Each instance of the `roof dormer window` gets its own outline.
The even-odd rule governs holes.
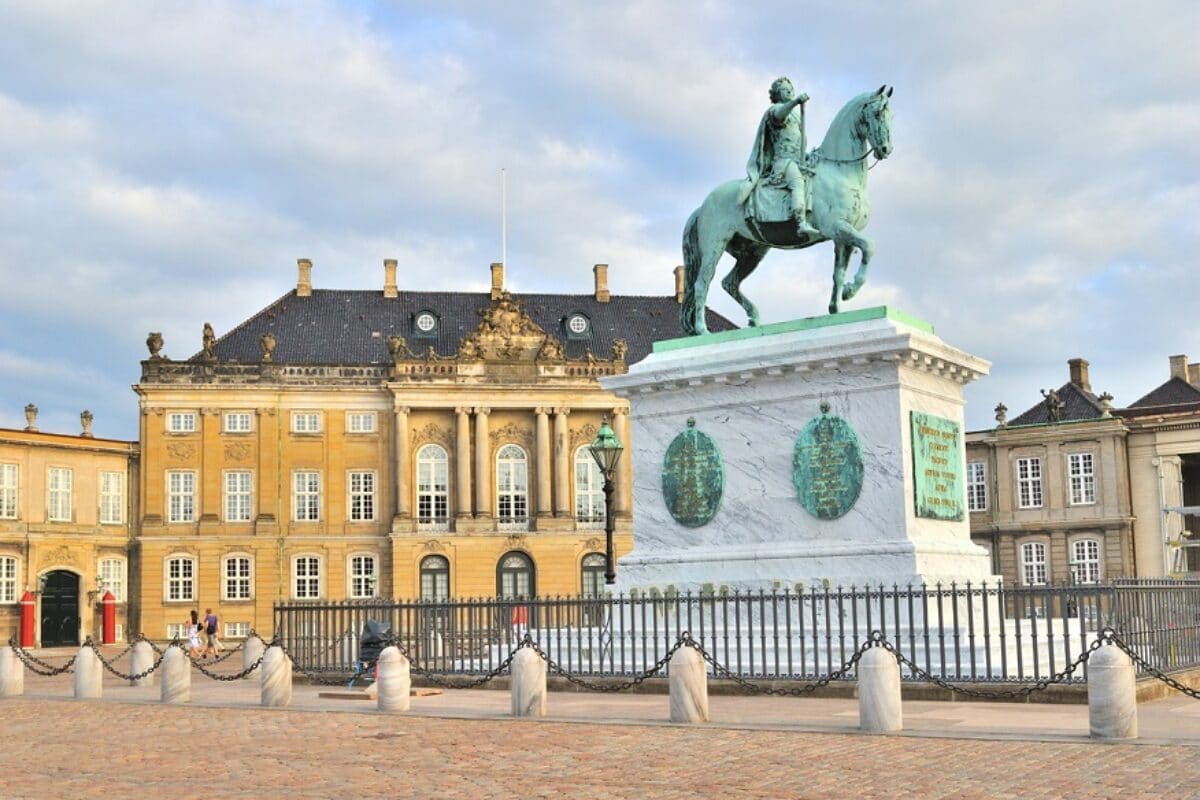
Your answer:
[[[413,332],[415,336],[422,337],[434,337],[438,334],[439,321],[438,317],[431,311],[425,310],[417,313],[413,320]]]
[[[582,339],[590,337],[591,329],[590,321],[587,316],[579,312],[574,312],[566,317],[564,325],[566,334],[570,339]]]

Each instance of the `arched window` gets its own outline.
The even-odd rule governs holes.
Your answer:
[[[496,477],[496,509],[498,528],[502,530],[528,530],[528,461],[526,452],[520,446],[509,444],[500,448],[497,454]]]
[[[375,554],[356,554],[351,556],[348,562],[348,572],[349,596],[353,599],[365,599],[377,597],[377,560]]]
[[[427,444],[418,450],[416,460],[416,491],[417,525],[419,530],[431,530],[440,531],[449,530],[449,459],[445,449],[435,444]]]
[[[253,599],[253,559],[249,554],[243,553],[227,554],[222,561],[222,599],[228,601],[241,601]]]
[[[424,558],[420,563],[419,571],[420,585],[420,600],[425,601],[445,601],[449,599],[449,588],[450,566],[448,559],[438,555],[432,555]]]
[[[1071,569],[1074,582],[1083,584],[1096,583],[1101,579],[1101,549],[1099,540],[1092,538],[1075,540],[1071,545]]]
[[[534,596],[536,589],[535,573],[533,563],[529,556],[520,552],[510,552],[500,559],[497,572],[497,594],[501,599],[526,598]]]
[[[605,520],[605,506],[603,488],[604,484],[603,475],[598,465],[592,456],[588,445],[583,445],[576,450],[574,461],[575,475],[575,515],[578,529],[603,529]]]
[[[583,557],[581,564],[582,582],[582,596],[590,598],[597,598],[603,596],[605,583],[605,577],[606,559],[604,555],[599,553],[589,553]]]
[[[1021,545],[1022,583],[1027,586],[1047,584],[1046,545],[1040,542],[1030,542]]]

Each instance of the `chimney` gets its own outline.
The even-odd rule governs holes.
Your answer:
[[[1200,363],[1193,363],[1188,366],[1188,379],[1190,383],[1200,389]]]
[[[593,268],[595,285],[594,298],[597,302],[604,303],[610,302],[610,293],[608,287],[608,264],[596,264]]]
[[[504,263],[500,262],[495,262],[490,265],[491,275],[491,290],[490,294],[492,301],[499,298],[504,289]]]
[[[1188,382],[1188,357],[1183,353],[1178,355],[1169,356],[1170,372],[1170,378],[1179,378]]]
[[[1086,359],[1080,358],[1073,358],[1068,361],[1070,378],[1070,382],[1080,387],[1085,391],[1090,392],[1091,388],[1089,380],[1089,363]]]
[[[683,303],[685,288],[685,270],[684,266],[680,265],[674,269],[675,283],[675,293],[676,301],[679,305]]]
[[[38,407],[32,403],[28,403],[24,410],[27,424],[24,430],[27,432],[37,432],[38,430],[36,423],[38,412]]]
[[[87,408],[80,414],[80,418],[82,429],[80,436],[83,438],[94,438],[91,429],[94,420],[94,416]]]
[[[384,298],[394,298],[398,297],[398,290],[396,282],[398,261],[395,259],[384,259],[385,277],[385,281],[383,291]]]
[[[300,297],[306,297],[311,296],[312,292],[311,276],[312,268],[312,261],[308,259],[297,259],[298,271],[298,280],[296,288],[296,294]]]

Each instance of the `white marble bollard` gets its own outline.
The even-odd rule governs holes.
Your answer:
[[[546,694],[547,672],[547,663],[532,649],[527,647],[521,649],[515,654],[511,663],[511,708],[513,717],[542,717],[546,715],[547,698]]]
[[[901,675],[899,663],[894,654],[881,647],[872,647],[863,653],[858,663],[858,689],[860,730],[870,733],[892,733],[902,731]]]
[[[164,655],[160,668],[162,673],[161,684],[161,702],[168,704],[181,704],[190,702],[191,670],[191,665],[186,653],[180,647],[168,647]]]
[[[74,688],[74,695],[76,699],[98,699],[102,697],[102,688],[103,668],[96,654],[90,647],[85,645],[78,651],[74,664],[75,675]]]
[[[1136,671],[1131,659],[1122,649],[1113,644],[1106,644],[1091,654],[1087,662],[1087,686],[1090,734],[1093,738],[1106,739],[1131,739],[1138,737],[1138,727],[1136,693]]]
[[[0,697],[11,697],[23,695],[24,687],[24,666],[11,646],[0,647]]]
[[[141,673],[153,666],[155,658],[155,653],[150,643],[144,640],[139,640],[133,646],[131,651],[130,674],[136,675]],[[130,682],[132,686],[148,687],[154,684],[154,672]]]
[[[670,721],[681,723],[700,723],[709,721],[709,713],[706,666],[702,655],[691,646],[683,646],[673,655],[669,663],[670,674],[669,687]]]
[[[243,645],[242,670],[246,670],[263,656],[265,650],[265,646],[261,639],[255,636],[248,637]],[[247,680],[252,679],[253,673],[249,673],[242,678]]]
[[[387,646],[381,653],[377,662],[377,678],[376,685],[377,707],[379,711],[387,712],[409,711],[411,703],[411,684],[410,665],[408,660],[395,646]]]
[[[284,707],[290,704],[292,697],[292,663],[280,646],[273,646],[266,649],[262,664],[261,693],[261,705],[269,707]]]

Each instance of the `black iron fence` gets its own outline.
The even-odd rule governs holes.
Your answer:
[[[1125,580],[1102,584],[1013,588],[987,584],[853,588],[839,587],[747,592],[655,592],[601,597],[478,598],[436,602],[385,599],[327,602],[294,601],[275,606],[275,631],[300,669],[313,673],[352,673],[361,661],[360,639],[367,620],[385,623],[421,668],[449,674],[479,675],[495,669],[527,634],[556,662],[576,676],[630,676],[651,667],[686,632],[734,674],[747,678],[812,680],[835,672],[876,629],[917,667],[944,680],[987,682],[1027,682],[1041,680],[1063,669],[1094,641],[1102,628],[1111,626],[1149,664],[1166,672],[1200,665],[1200,581]]]

